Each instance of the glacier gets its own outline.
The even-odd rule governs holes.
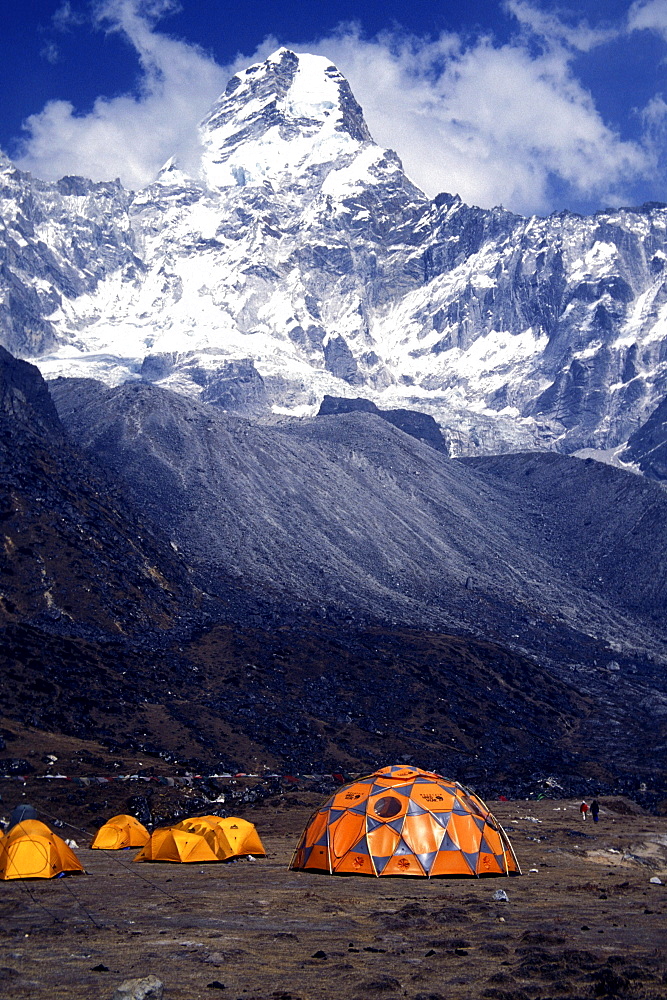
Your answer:
[[[113,387],[131,381],[151,382],[230,411],[268,421],[315,414],[324,396],[365,397],[383,409],[416,409],[437,419],[452,455],[471,456],[533,449],[610,454],[621,464],[627,440],[643,426],[665,397],[667,373],[667,205],[606,209],[586,218],[569,212],[527,219],[497,207],[490,210],[466,205],[452,193],[430,199],[407,178],[397,154],[374,143],[347,81],[326,58],[279,49],[265,61],[236,74],[200,125],[200,169],[189,175],[172,158],[145,190],[127,192],[118,181],[96,182],[73,176],[51,183],[29,176],[0,155],[0,343],[16,355],[34,361],[46,378],[91,377]]]

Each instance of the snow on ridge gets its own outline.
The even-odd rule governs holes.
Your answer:
[[[334,65],[326,58],[315,55],[297,53],[298,69],[285,99],[285,106],[293,118],[318,119],[325,121],[331,118],[339,122],[343,117],[340,105],[340,82],[342,78]]]
[[[203,174],[211,188],[260,185],[267,182],[284,182],[287,174],[299,175],[320,164],[333,163],[357,151],[364,142],[345,127],[346,118],[351,112],[345,109],[343,89],[348,86],[335,66],[326,58],[309,54],[297,54],[283,48],[274,53],[264,62],[239,73],[217,103],[201,125]]]

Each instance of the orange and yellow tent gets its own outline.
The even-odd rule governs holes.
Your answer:
[[[120,814],[108,820],[98,831],[91,845],[91,849],[118,850],[133,847],[143,847],[151,837],[148,831],[136,818],[126,814]]]
[[[482,801],[464,787],[437,774],[406,766],[397,765],[384,768],[339,789],[310,819],[301,837],[290,864],[290,869],[339,874],[422,876],[469,876],[522,874],[507,835]]]
[[[83,872],[83,867],[74,853],[61,838],[56,835],[43,823],[34,819],[26,819],[16,824],[0,842],[0,880],[30,878],[51,878],[61,874],[78,873]]]
[[[146,844],[136,857],[134,861],[162,861],[186,863],[199,863],[207,861],[226,861],[244,854],[265,854],[264,848],[253,824],[237,818],[223,818],[211,815],[200,817],[191,817],[174,826],[155,830]]]

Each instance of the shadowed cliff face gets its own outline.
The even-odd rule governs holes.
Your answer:
[[[620,451],[619,458],[624,462],[632,463],[634,467],[648,478],[662,482],[667,481],[667,399],[663,399],[642,426],[631,435],[625,448]]]
[[[354,412],[365,412],[372,413],[384,419],[404,432],[441,452],[445,455],[449,455],[449,447],[437,423],[432,416],[413,410],[400,409],[388,410],[381,410],[372,401],[362,398],[356,398],[334,397],[325,395],[317,415],[322,416]]]

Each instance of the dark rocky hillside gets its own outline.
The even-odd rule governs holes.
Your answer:
[[[581,460],[551,453],[525,453],[458,460],[467,467],[517,488],[536,503],[545,550],[551,552],[551,558],[563,564],[571,579],[587,590],[600,589],[620,600],[625,606],[648,614],[663,628],[667,601],[667,495],[663,489],[642,477],[590,459]]]
[[[196,598],[186,564],[124,505],[101,472],[95,469],[67,440],[42,377],[33,365],[16,360],[0,347],[0,622],[60,622],[62,626],[88,627],[119,635],[145,630],[171,627],[184,606]]]
[[[20,722],[23,747],[45,732],[77,737],[83,747],[100,743],[112,757],[93,758],[94,773],[104,773],[117,760],[137,757],[163,774],[175,766],[205,773],[221,769],[260,771],[266,767],[279,773],[366,772],[391,760],[410,760],[489,790],[519,795],[545,787],[539,784],[552,775],[573,795],[590,787],[637,792],[646,781],[652,794],[664,798],[665,748],[656,746],[656,707],[645,683],[643,700],[637,696],[640,685],[608,673],[605,680],[585,672],[563,679],[499,645],[425,631],[379,627],[357,628],[300,617],[271,622],[268,613],[262,625],[210,624],[159,640],[154,634],[134,642],[112,637],[90,641],[15,624],[4,629],[0,666],[7,683],[3,714],[13,732]],[[12,743],[0,755],[0,774],[11,763]]]
[[[352,413],[263,428],[148,384],[109,389],[87,380],[52,385],[62,425],[36,368],[2,354],[2,614],[0,637],[4,731],[19,735],[21,747],[44,746],[45,733],[105,749],[109,757],[93,757],[95,770],[112,768],[119,755],[140,753],[164,766],[294,771],[368,770],[389,760],[410,759],[486,788],[518,794],[552,774],[573,791],[591,781],[607,789],[660,788],[667,761],[663,738],[667,701],[661,656],[660,586],[628,586],[603,563],[602,553],[614,539],[620,560],[644,546],[658,573],[664,497],[659,487],[604,467],[553,456],[517,456],[513,475],[454,462],[371,413]],[[572,496],[585,490],[596,526],[587,556],[582,538],[561,538],[579,518]],[[0,748],[0,769],[12,770],[12,743]]]

